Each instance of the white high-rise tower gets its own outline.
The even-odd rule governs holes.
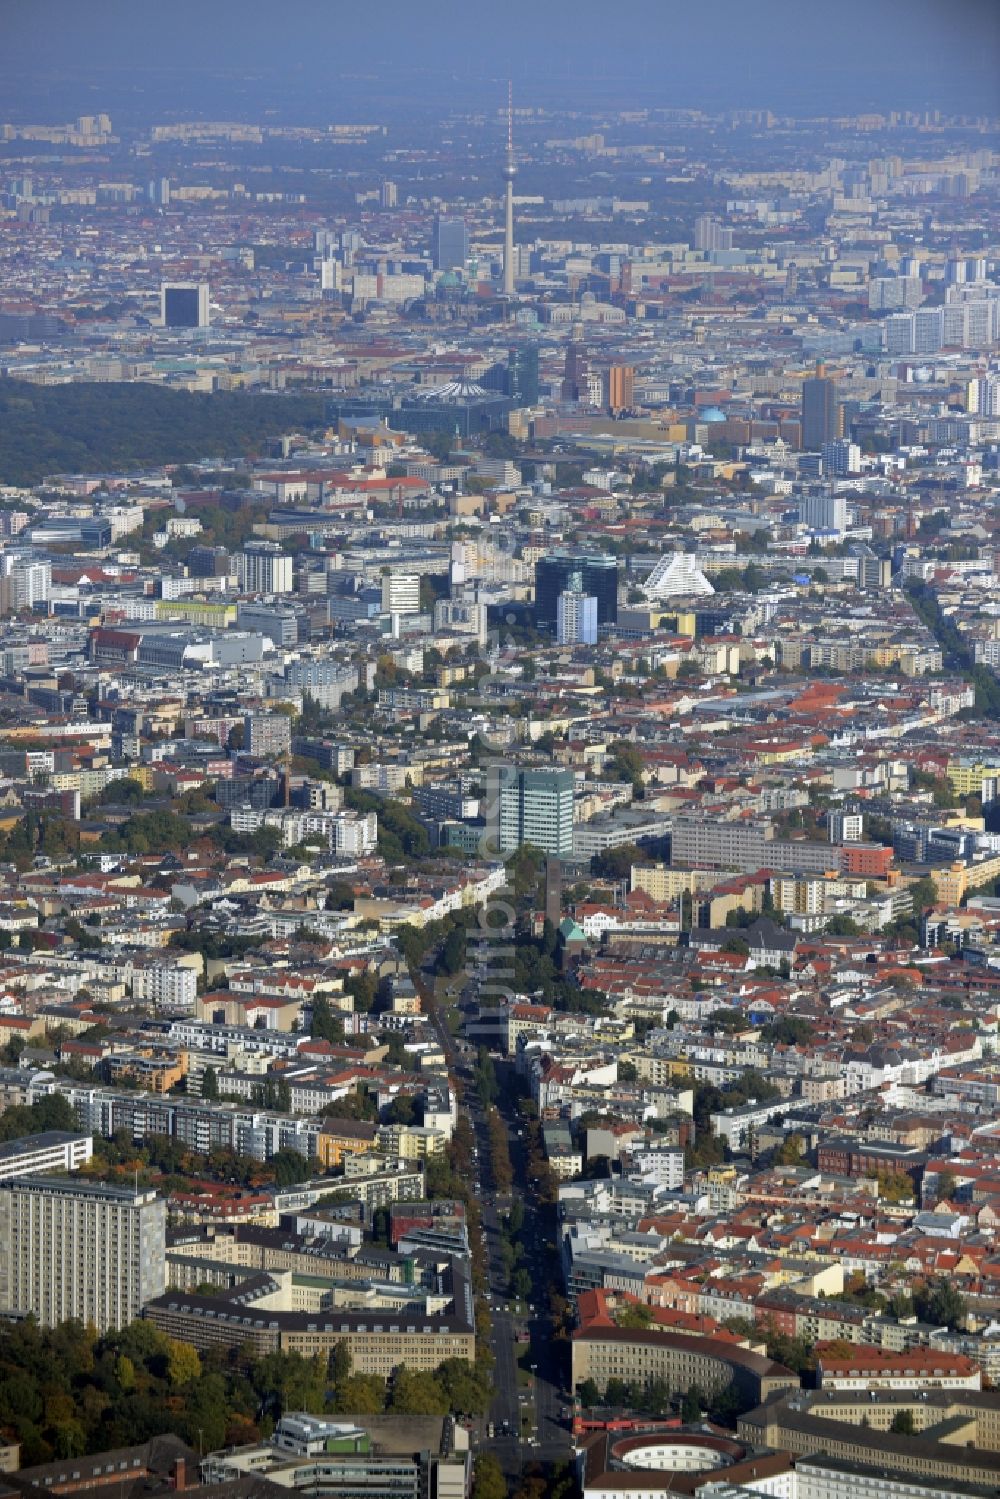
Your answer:
[[[508,124],[507,149],[503,174],[505,181],[505,218],[503,264],[503,294],[509,298],[515,295],[514,267],[513,198],[513,183],[516,172],[513,150],[513,129],[512,82],[508,83]]]

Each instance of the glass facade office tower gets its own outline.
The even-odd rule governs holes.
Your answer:
[[[161,319],[164,327],[181,328],[199,328],[209,326],[209,287],[206,283],[193,284],[165,284],[161,286]]]
[[[807,451],[819,450],[822,445],[842,436],[842,412],[837,400],[837,386],[834,380],[826,377],[824,365],[818,365],[815,377],[804,381],[802,387],[801,419],[802,427],[802,448]]]
[[[618,575],[616,558],[602,554],[584,555],[556,552],[537,561],[535,569],[535,618],[538,625],[556,630],[559,595],[568,592],[593,596],[597,601],[597,626],[616,622],[618,609]]]
[[[569,770],[546,768],[521,770],[506,763],[488,766],[486,805],[487,824],[492,853],[508,855],[527,843],[554,857],[570,857],[573,849],[573,804],[574,776]]]
[[[506,363],[497,363],[488,369],[479,383],[485,388],[501,392],[511,398],[515,407],[525,407],[537,404],[539,397],[539,357],[537,345],[527,344],[510,350]]]
[[[465,218],[454,216],[439,216],[436,221],[434,243],[434,264],[436,269],[442,271],[463,268],[468,257],[468,238]]]

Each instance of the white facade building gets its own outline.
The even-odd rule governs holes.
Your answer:
[[[270,542],[249,542],[235,559],[239,592],[246,593],[275,594],[291,592],[293,587],[293,559],[282,551],[278,545]]]
[[[844,532],[848,524],[848,510],[846,498],[842,495],[809,495],[802,498],[799,503],[799,517],[802,524],[811,529]],[[835,444],[824,444],[824,448],[833,448]]]
[[[705,596],[714,594],[714,587],[698,566],[693,555],[678,551],[663,556],[651,573],[643,586],[643,590],[651,601],[683,596]]]
[[[52,1130],[36,1135],[10,1141],[0,1145],[0,1181],[55,1171],[70,1172],[80,1169],[92,1159],[93,1141],[91,1135]]]
[[[559,644],[596,644],[598,636],[597,597],[569,591],[559,594],[557,601],[557,640]]]
[[[170,965],[156,964],[138,967],[132,973],[132,996],[135,1000],[171,1009],[192,1010],[197,992],[197,975],[193,968]]]
[[[52,1327],[71,1319],[93,1326],[101,1333],[128,1325],[140,1316],[144,1304],[165,1291],[165,1249],[166,1205],[155,1193],[49,1177],[25,1177],[0,1184],[0,1235],[6,1251],[0,1259],[0,1309],[33,1315],[41,1326]]]
[[[383,575],[381,582],[381,604],[383,613],[413,614],[420,612],[420,576],[416,573],[389,572]]]

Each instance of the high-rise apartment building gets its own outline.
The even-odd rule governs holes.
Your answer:
[[[531,245],[514,245],[512,252],[513,264],[515,281],[530,279],[533,272],[533,255],[536,253]]]
[[[4,613],[17,613],[34,609],[37,604],[47,602],[51,595],[52,573],[52,562],[16,553],[5,553],[0,561],[0,580],[4,584],[0,594],[0,607]]]
[[[842,435],[842,415],[837,398],[836,382],[826,376],[825,368],[822,364],[817,366],[815,377],[803,381],[801,406],[802,428],[802,445],[805,450],[816,450]]]
[[[303,659],[290,661],[285,668],[285,681],[290,687],[299,688],[321,707],[334,710],[339,708],[343,697],[357,689],[359,679],[356,667],[337,660],[320,660]]]
[[[848,524],[847,499],[842,495],[811,495],[802,497],[799,503],[799,517],[802,524],[813,529],[843,532]]]
[[[487,604],[476,600],[473,596],[465,596],[464,591],[460,588],[457,594],[450,598],[437,600],[434,605],[433,622],[435,632],[446,629],[473,636],[484,646],[488,640],[488,623]]]
[[[161,287],[161,320],[164,327],[177,328],[200,328],[209,326],[209,286],[205,283],[164,283]]]
[[[463,268],[468,257],[468,238],[466,222],[463,217],[439,215],[436,221],[434,241],[434,265],[436,269],[444,271]]]
[[[923,296],[922,282],[919,275],[908,276],[902,274],[892,277],[876,277],[869,282],[868,293],[869,310],[882,311],[901,309],[913,309],[920,306]]]
[[[883,334],[885,350],[889,356],[914,353],[914,314],[890,314],[883,325]]]
[[[5,1246],[0,1262],[0,1309],[33,1315],[42,1326],[49,1327],[73,1319],[102,1333],[123,1327],[138,1318],[145,1303],[162,1294],[166,1284],[165,1263],[166,1204],[153,1193],[53,1177],[24,1177],[0,1183],[0,1241]]]
[[[976,289],[960,286],[948,288],[949,299],[943,307],[922,307],[911,313],[891,315],[885,320],[884,329],[885,350],[890,355],[911,353],[924,355],[938,353],[943,347],[983,349],[1000,337],[1000,297],[972,297],[961,300],[951,300],[951,293]]]
[[[971,413],[992,417],[1000,415],[1000,376],[995,374],[971,380],[967,386],[966,409]]]
[[[489,766],[487,774],[486,819],[492,851],[506,855],[527,844],[556,857],[571,856],[573,847],[573,803],[574,777],[569,770],[550,768],[521,770],[509,765]]]
[[[967,318],[965,328],[967,346],[973,349],[983,349],[1000,336],[1000,297],[987,298],[983,297],[967,300],[966,305]]]
[[[942,308],[922,308],[913,314],[913,349],[916,354],[926,354],[938,352],[945,341]]]
[[[328,258],[317,258],[314,265],[319,277],[320,291],[337,291],[341,289],[341,265],[335,258]]]
[[[236,559],[236,569],[239,592],[270,594],[291,592],[293,588],[293,561],[276,543],[264,541],[247,543]]]
[[[606,384],[606,406],[613,413],[631,410],[634,404],[634,368],[626,365],[611,365],[607,371]]]
[[[90,137],[105,135],[111,132],[111,123],[110,116],[106,113],[102,112],[93,116],[79,116],[75,123],[76,132],[80,135]]]
[[[593,596],[569,591],[560,594],[557,601],[557,639],[560,644],[596,644],[598,636],[597,599]]]
[[[733,231],[725,227],[711,215],[706,214],[696,217],[694,228],[694,248],[703,252],[724,251],[732,249],[733,243]]]
[[[388,572],[382,576],[381,596],[382,613],[416,614],[420,612],[420,576],[416,573]]]
[[[382,209],[392,209],[397,206],[398,198],[398,190],[397,185],[394,181],[387,179],[382,182],[380,189],[380,205]]]
[[[560,594],[571,592],[593,596],[597,601],[597,625],[614,623],[618,616],[618,575],[616,558],[602,554],[587,555],[556,551],[537,561],[535,568],[535,617],[538,624],[555,630],[558,619],[558,601]]]
[[[564,373],[560,393],[562,401],[569,402],[587,401],[589,394],[589,363],[586,348],[576,341],[571,341],[567,346],[564,364]]]
[[[362,249],[364,242],[361,232],[354,228],[348,228],[340,232],[339,241],[342,265],[346,268],[353,266]]]
[[[946,305],[941,309],[941,339],[944,346],[961,348],[969,346],[969,303],[960,302]]]
[[[824,472],[837,477],[847,476],[861,471],[861,447],[845,438],[839,438],[821,445],[821,455]]]
[[[291,744],[291,721],[287,715],[275,713],[247,714],[244,720],[244,746],[247,753],[256,757],[280,756],[289,752]]]
[[[864,818],[861,812],[831,811],[827,814],[828,841],[833,844],[862,841],[864,833]]]

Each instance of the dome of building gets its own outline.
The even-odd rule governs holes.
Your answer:
[[[461,378],[443,384],[431,385],[419,389],[410,396],[411,401],[440,402],[462,402],[487,399],[497,394],[470,380]]]

